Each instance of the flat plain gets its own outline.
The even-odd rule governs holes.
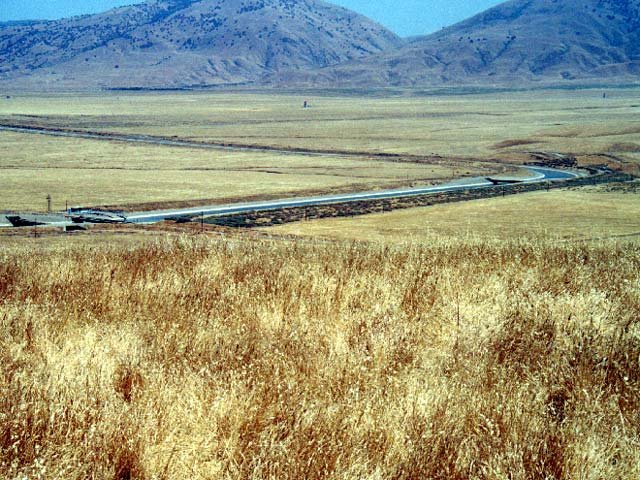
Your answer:
[[[425,243],[440,238],[480,238],[490,240],[528,238],[543,238],[561,240],[596,240],[606,238],[635,241],[640,240],[640,183],[616,187],[600,186],[535,192],[519,195],[424,207],[348,218],[311,220],[262,229],[273,234],[297,235],[349,240],[377,241],[390,243],[407,242]]]
[[[423,95],[405,92],[385,92],[361,96],[270,93],[187,92],[171,93],[109,92],[98,94],[18,95],[0,100],[0,123],[131,134],[145,134],[206,142],[217,142],[293,149],[298,148],[355,153],[360,155],[312,157],[294,153],[205,150],[91,140],[60,138],[4,132],[0,133],[0,168],[3,192],[0,210],[42,210],[46,205],[44,198],[51,193],[56,208],[62,208],[65,200],[76,205],[156,206],[173,202],[188,204],[378,188],[412,184],[433,184],[455,176],[485,174],[504,170],[504,165],[531,159],[530,151],[573,153],[588,162],[593,154],[605,154],[596,158],[596,162],[610,161],[628,171],[637,171],[640,160],[640,89],[608,90],[605,100],[601,90],[515,92],[468,95]],[[371,154],[396,153],[407,158],[387,159]],[[301,108],[305,99],[312,108]]]
[[[493,171],[482,163],[448,164],[440,161],[425,164],[378,161],[366,158],[316,157],[288,154],[180,148],[106,141],[53,137],[41,135],[0,132],[0,173],[3,193],[0,199],[0,210],[41,210],[46,208],[45,196],[52,195],[55,209],[63,209],[66,201],[71,205],[116,205],[143,208],[146,202],[158,207],[167,202],[176,202],[186,205],[198,200],[210,204],[252,198],[266,198],[352,190],[366,190],[412,183],[429,184],[449,178],[456,172],[474,174]]]
[[[586,154],[605,152],[616,154],[639,154],[640,113],[640,89],[624,89],[548,90],[459,95],[431,95],[408,91],[359,92],[359,96],[335,93],[319,94],[265,92],[252,94],[223,92],[133,93],[119,92],[55,96],[19,95],[0,101],[0,122],[18,122],[92,130],[151,134],[207,141],[220,141],[269,146],[393,153],[491,158],[509,157],[514,152],[541,150]],[[305,99],[312,108],[302,109]]]

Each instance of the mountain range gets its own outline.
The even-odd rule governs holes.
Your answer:
[[[173,87],[259,83],[265,74],[288,70],[319,68],[356,59],[400,46],[403,41],[390,31],[361,15],[319,0],[161,0],[112,10],[105,13],[55,21],[6,26],[0,29],[0,78],[33,84],[102,87]]]
[[[431,35],[417,38],[403,46],[365,59],[296,75],[297,83],[381,86],[409,86],[463,84],[490,84],[513,85],[544,83],[569,83],[579,81],[632,81],[640,79],[640,0],[512,0],[499,5],[467,20]]]
[[[405,40],[364,16],[319,0],[155,0],[102,13],[53,21],[0,23],[0,86],[29,89],[84,88],[172,88],[226,86],[305,86],[368,87],[444,85],[510,85],[591,82],[637,82],[640,78],[640,0],[512,0],[434,34]]]

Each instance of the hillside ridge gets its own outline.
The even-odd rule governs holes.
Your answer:
[[[318,0],[160,0],[114,9],[100,14],[80,16],[62,20],[0,26],[0,80],[46,85],[110,87],[173,87],[199,85],[247,84],[259,83],[263,77],[286,69],[293,70],[324,67],[364,57],[402,44],[402,40],[384,27],[352,11]]]
[[[511,0],[433,34],[416,38],[397,49],[380,53],[367,58],[309,72],[299,72],[281,76],[274,81],[314,85],[365,86],[414,86],[460,84],[503,84],[569,83],[596,81],[637,81],[640,77],[640,0]]]

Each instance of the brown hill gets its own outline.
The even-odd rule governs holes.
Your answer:
[[[264,76],[282,71],[324,67],[360,58],[398,46],[403,43],[396,35],[370,20],[349,10],[317,0],[161,0],[112,10],[102,14],[78,17],[56,21],[0,25],[0,82],[6,86],[29,88],[91,87],[95,88],[174,87],[213,85],[248,84],[261,81]]]
[[[603,82],[637,81],[640,77],[640,0],[512,0],[435,34],[419,38],[398,49],[381,53],[363,60],[310,72],[292,72],[278,77],[277,82],[318,85],[367,86],[404,86],[458,84],[499,84]]]

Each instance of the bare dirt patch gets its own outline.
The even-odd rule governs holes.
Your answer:
[[[507,140],[494,144],[493,148],[497,150],[519,146],[536,144],[543,143],[539,140],[527,139],[510,139],[512,140]]]
[[[628,142],[622,143],[615,143],[610,146],[609,151],[613,151],[625,153],[631,153],[640,152],[640,144],[636,143]]]

